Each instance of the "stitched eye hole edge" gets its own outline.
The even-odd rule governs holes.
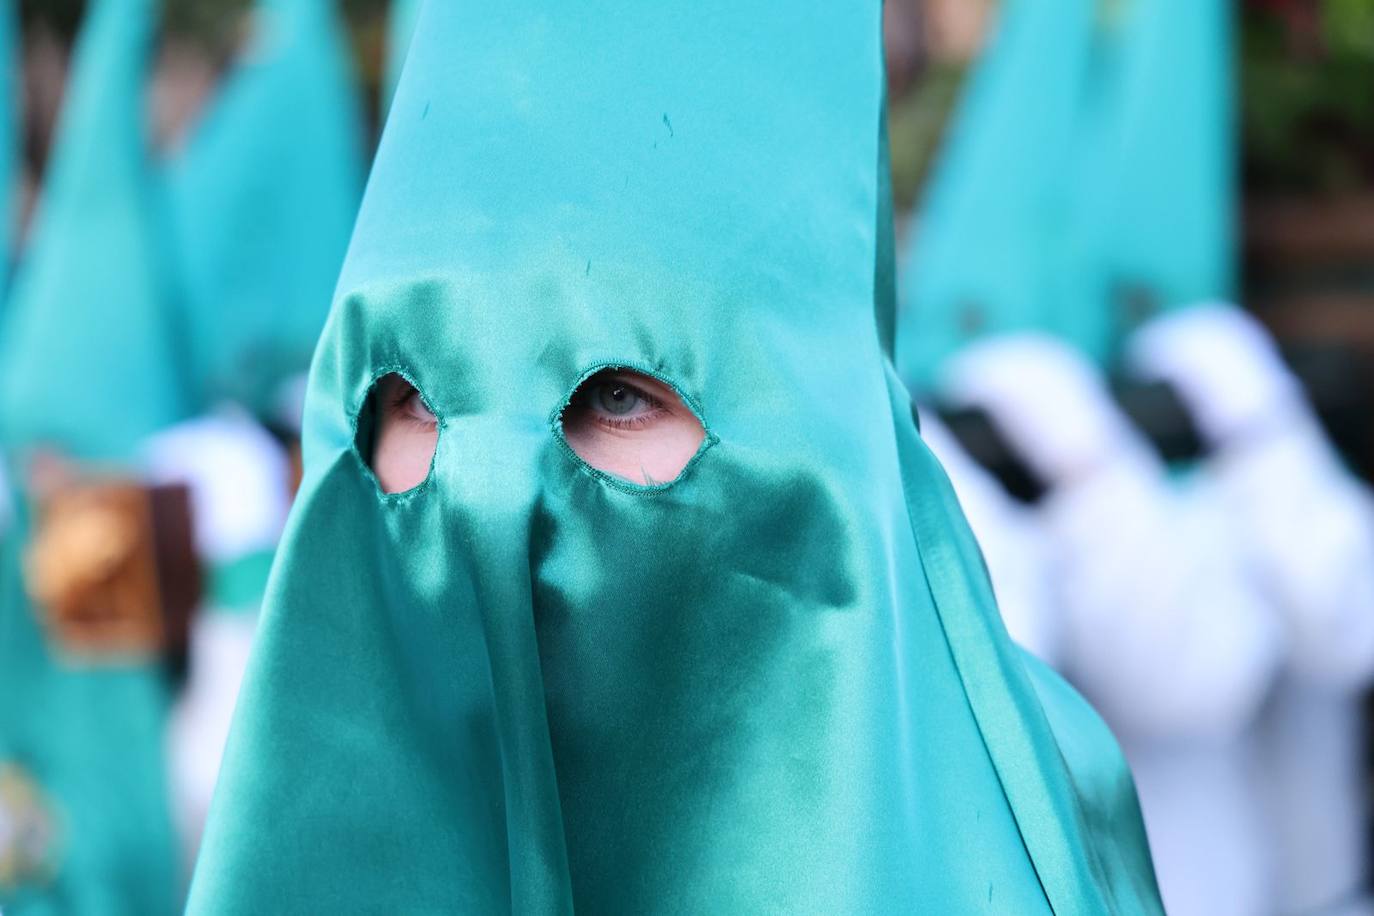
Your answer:
[[[572,456],[593,474],[620,488],[636,490],[662,489],[674,484],[713,441],[696,410],[681,395],[675,386],[659,377],[627,366],[599,366],[585,374],[558,412],[555,425],[560,439]]]
[[[381,374],[373,381],[358,413],[355,435],[355,448],[384,497],[411,494],[421,489],[431,478],[442,423],[411,378],[401,372],[393,370]]]

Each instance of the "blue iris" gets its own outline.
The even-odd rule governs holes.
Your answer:
[[[639,404],[640,398],[639,393],[633,388],[618,381],[599,385],[595,394],[595,405],[609,414],[622,415],[629,413]]]

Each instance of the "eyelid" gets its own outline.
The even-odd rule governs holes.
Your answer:
[[[618,374],[613,374],[607,377],[607,381],[601,384],[614,383],[624,386],[648,403],[650,407],[671,412],[671,409],[663,399],[647,390],[634,380],[629,377]],[[595,386],[588,391],[596,391]]]
[[[437,417],[424,401],[416,387],[402,379],[403,384],[399,386],[389,405],[390,412],[401,415],[405,420],[426,426],[437,425]]]
[[[404,412],[412,419],[427,425],[437,424],[437,418],[420,395],[418,391],[414,391],[403,403]]]
[[[669,412],[664,408],[653,408],[651,412],[634,416],[618,417],[607,415],[597,415],[592,418],[593,422],[607,428],[617,430],[641,430],[662,418]]]

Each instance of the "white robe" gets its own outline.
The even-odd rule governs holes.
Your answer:
[[[1297,417],[1284,428],[1220,455],[1204,469],[1216,482],[1256,572],[1284,620],[1288,651],[1281,679],[1261,719],[1258,770],[1269,831],[1274,840],[1278,913],[1328,912],[1340,904],[1345,912],[1372,912],[1365,890],[1369,849],[1362,698],[1374,674],[1374,511],[1368,493],[1340,467],[1321,433],[1308,418]]]
[[[958,404],[981,407],[1052,489],[1036,508],[1053,600],[1040,606],[1056,618],[1057,665],[1097,708],[1119,739],[1135,776],[1165,905],[1176,916],[1251,916],[1271,911],[1273,846],[1263,813],[1256,767],[1260,715],[1281,663],[1284,633],[1278,614],[1253,577],[1215,487],[1202,480],[1180,481],[1172,477],[1114,405],[1102,380],[1082,358],[1057,341],[1027,335],[972,346],[953,361],[944,390]],[[986,552],[993,553],[1000,541],[975,514],[972,522]],[[996,587],[998,560],[988,556]]]
[[[1171,382],[1191,410],[1214,453],[1200,471],[1212,482],[1253,575],[1282,621],[1285,647],[1284,667],[1260,721],[1257,777],[1274,851],[1275,913],[1369,913],[1366,760],[1361,702],[1374,674],[1374,509],[1369,492],[1342,467],[1298,385],[1265,329],[1248,314],[1228,304],[1207,303],[1158,318],[1137,332],[1127,347],[1127,362],[1139,375]]]
[[[221,564],[274,547],[280,536],[289,504],[289,462],[282,447],[252,419],[237,409],[229,408],[171,427],[148,440],[142,452],[147,479],[160,483],[181,483],[189,485],[197,552],[207,565]],[[257,608],[217,608],[204,603],[190,630],[189,678],[172,711],[168,729],[169,778],[173,815],[180,835],[187,872],[193,864],[208,811],[240,683],[245,670],[257,619]]]

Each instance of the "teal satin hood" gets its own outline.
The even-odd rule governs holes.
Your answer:
[[[1105,727],[1060,680],[1023,660],[1003,631],[975,546],[940,469],[921,442],[882,343],[891,296],[880,133],[882,73],[878,3],[429,2],[423,10],[312,375],[305,419],[306,477],[279,553],[192,892],[191,912],[362,910],[421,912],[1159,912],[1131,781]],[[675,384],[708,427],[704,449],[676,482],[645,488],[591,470],[560,441],[558,411],[586,373],[605,365],[636,367]],[[429,478],[404,495],[383,496],[355,446],[355,420],[375,377],[397,370],[414,379],[441,422]]]

